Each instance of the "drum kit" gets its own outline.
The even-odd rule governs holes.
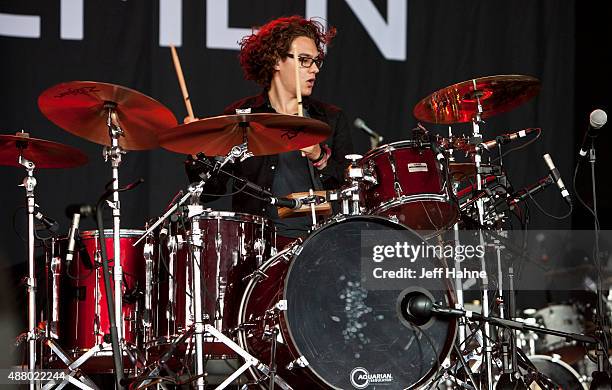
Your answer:
[[[239,112],[178,125],[174,115],[158,101],[126,87],[96,82],[66,82],[45,90],[38,99],[39,108],[49,120],[72,134],[104,146],[104,161],[110,161],[113,182],[97,204],[98,231],[78,231],[79,215],[87,215],[83,208],[75,211],[69,236],[54,239],[47,258],[45,286],[37,289],[34,270],[35,168],[71,168],[87,163],[87,156],[74,148],[21,133],[0,136],[0,165],[24,166],[29,225],[28,334],[29,367],[62,368],[68,375],[64,381],[48,382],[46,389],[71,383],[79,388],[98,389],[90,375],[116,373],[116,386],[133,388],[211,385],[212,363],[221,360],[233,367],[217,388],[239,384],[248,387],[294,389],[383,387],[391,389],[437,388],[493,389],[502,373],[508,373],[507,356],[491,327],[487,286],[483,285],[482,326],[471,327],[466,319],[437,318],[423,326],[410,326],[396,311],[397,291],[371,291],[361,285],[359,240],[362,232],[372,230],[391,236],[398,234],[418,244],[462,228],[498,229],[520,202],[553,182],[549,177],[519,192],[506,191],[505,173],[499,161],[482,162],[483,152],[534,132],[530,129],[483,142],[481,131],[484,119],[510,110],[538,95],[540,81],[530,76],[506,75],[474,79],[441,89],[420,101],[412,111],[419,121],[438,124],[472,123],[471,136],[433,136],[420,124],[410,139],[378,146],[363,156],[348,155],[345,186],[303,199],[303,208],[322,215],[320,202],[331,204],[336,212],[315,226],[308,237],[285,246],[277,242],[274,226],[262,216],[206,209],[198,201],[208,178],[224,174],[225,164],[246,158],[288,152],[325,141],[330,133],[329,125],[313,119],[289,115]],[[142,230],[122,229],[119,176],[122,155],[127,151],[150,150],[160,146],[176,153],[219,157],[203,177],[174,200],[162,216]],[[552,356],[536,355],[509,363],[510,369],[544,389],[575,389],[584,387],[570,365]],[[462,280],[444,280],[433,299],[448,306],[463,309]],[[538,313],[541,325],[533,324],[535,331],[556,325],[553,320],[565,307],[550,307]],[[37,319],[35,292],[47,294],[48,318]],[[545,336],[545,354],[570,346],[557,337]],[[101,214],[104,204],[112,210],[114,228],[103,230]],[[484,368],[471,367],[466,355],[479,355]],[[452,155],[465,152],[471,162],[456,162]],[[564,327],[571,335],[583,330]],[[239,177],[252,190],[258,186]],[[512,306],[505,315],[512,324]],[[46,347],[36,353],[38,340]]]

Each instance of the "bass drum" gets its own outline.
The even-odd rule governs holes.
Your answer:
[[[383,384],[385,389],[411,389],[426,383],[435,373],[449,352],[455,336],[456,324],[454,319],[431,321],[419,328],[412,327],[398,313],[398,303],[403,293],[398,290],[372,290],[363,287],[360,262],[362,232],[369,231],[416,245],[422,244],[422,238],[404,226],[378,216],[354,216],[328,224],[316,231],[302,244],[286,249],[270,259],[259,270],[259,277],[250,280],[241,303],[239,318],[240,327],[239,344],[264,363],[269,363],[274,340],[276,340],[276,373],[295,389],[329,388],[338,389],[376,387]],[[453,305],[452,293],[445,279],[439,279],[439,288],[432,292],[434,300]],[[258,371],[250,370],[256,380],[264,379]],[[415,279],[410,284],[418,289],[419,280]],[[416,267],[417,263],[406,262],[406,267]]]

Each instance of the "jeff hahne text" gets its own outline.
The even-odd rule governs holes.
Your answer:
[[[372,269],[372,276],[376,279],[430,279],[453,278],[486,278],[486,270],[470,270],[465,267],[456,267],[455,264],[464,263],[468,260],[482,260],[485,254],[484,245],[436,245],[421,243],[417,245],[407,242],[397,242],[393,245],[373,245],[372,250],[372,262],[380,264]],[[432,266],[441,260],[445,260],[449,267],[438,267]],[[381,263],[386,263],[384,268]],[[394,264],[388,264],[391,260]]]

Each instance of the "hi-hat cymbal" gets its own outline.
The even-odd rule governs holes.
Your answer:
[[[28,134],[22,132],[15,135],[0,135],[0,165],[5,166],[21,166],[18,161],[20,155],[26,159],[33,162],[37,168],[70,168],[80,166],[86,164],[88,160],[87,156],[77,149],[73,147],[56,142],[33,138],[30,138]]]
[[[478,113],[478,97],[482,108],[481,118],[487,118],[510,110],[529,100],[538,94],[540,87],[540,81],[534,77],[522,75],[496,75],[469,80],[446,87],[435,92],[423,99],[414,107],[413,114],[415,118],[421,121],[440,124],[470,123]]]
[[[216,156],[226,155],[232,147],[241,144],[246,140],[248,144],[248,150],[256,156],[276,154],[296,150],[322,142],[330,135],[332,129],[325,123],[317,120],[299,116],[271,113],[226,115],[202,119],[186,124],[181,125],[159,134],[159,142],[162,147],[171,151],[187,154],[195,154],[202,152],[209,156]]]
[[[38,98],[38,104],[41,111],[48,119],[63,129],[77,136],[102,145],[111,146],[111,141],[107,125],[108,113],[107,106],[113,106],[117,116],[118,122],[125,135],[119,138],[119,145],[126,150],[144,150],[158,147],[157,133],[175,127],[177,123],[176,119],[170,110],[157,101],[137,91],[121,86],[106,83],[86,81],[73,81],[56,85],[44,91]]]

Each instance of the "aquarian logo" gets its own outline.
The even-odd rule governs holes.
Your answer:
[[[356,367],[351,371],[350,376],[350,381],[353,386],[357,389],[364,389],[371,384],[390,382],[394,381],[391,373],[380,373],[370,374],[365,368],[361,367]]]

